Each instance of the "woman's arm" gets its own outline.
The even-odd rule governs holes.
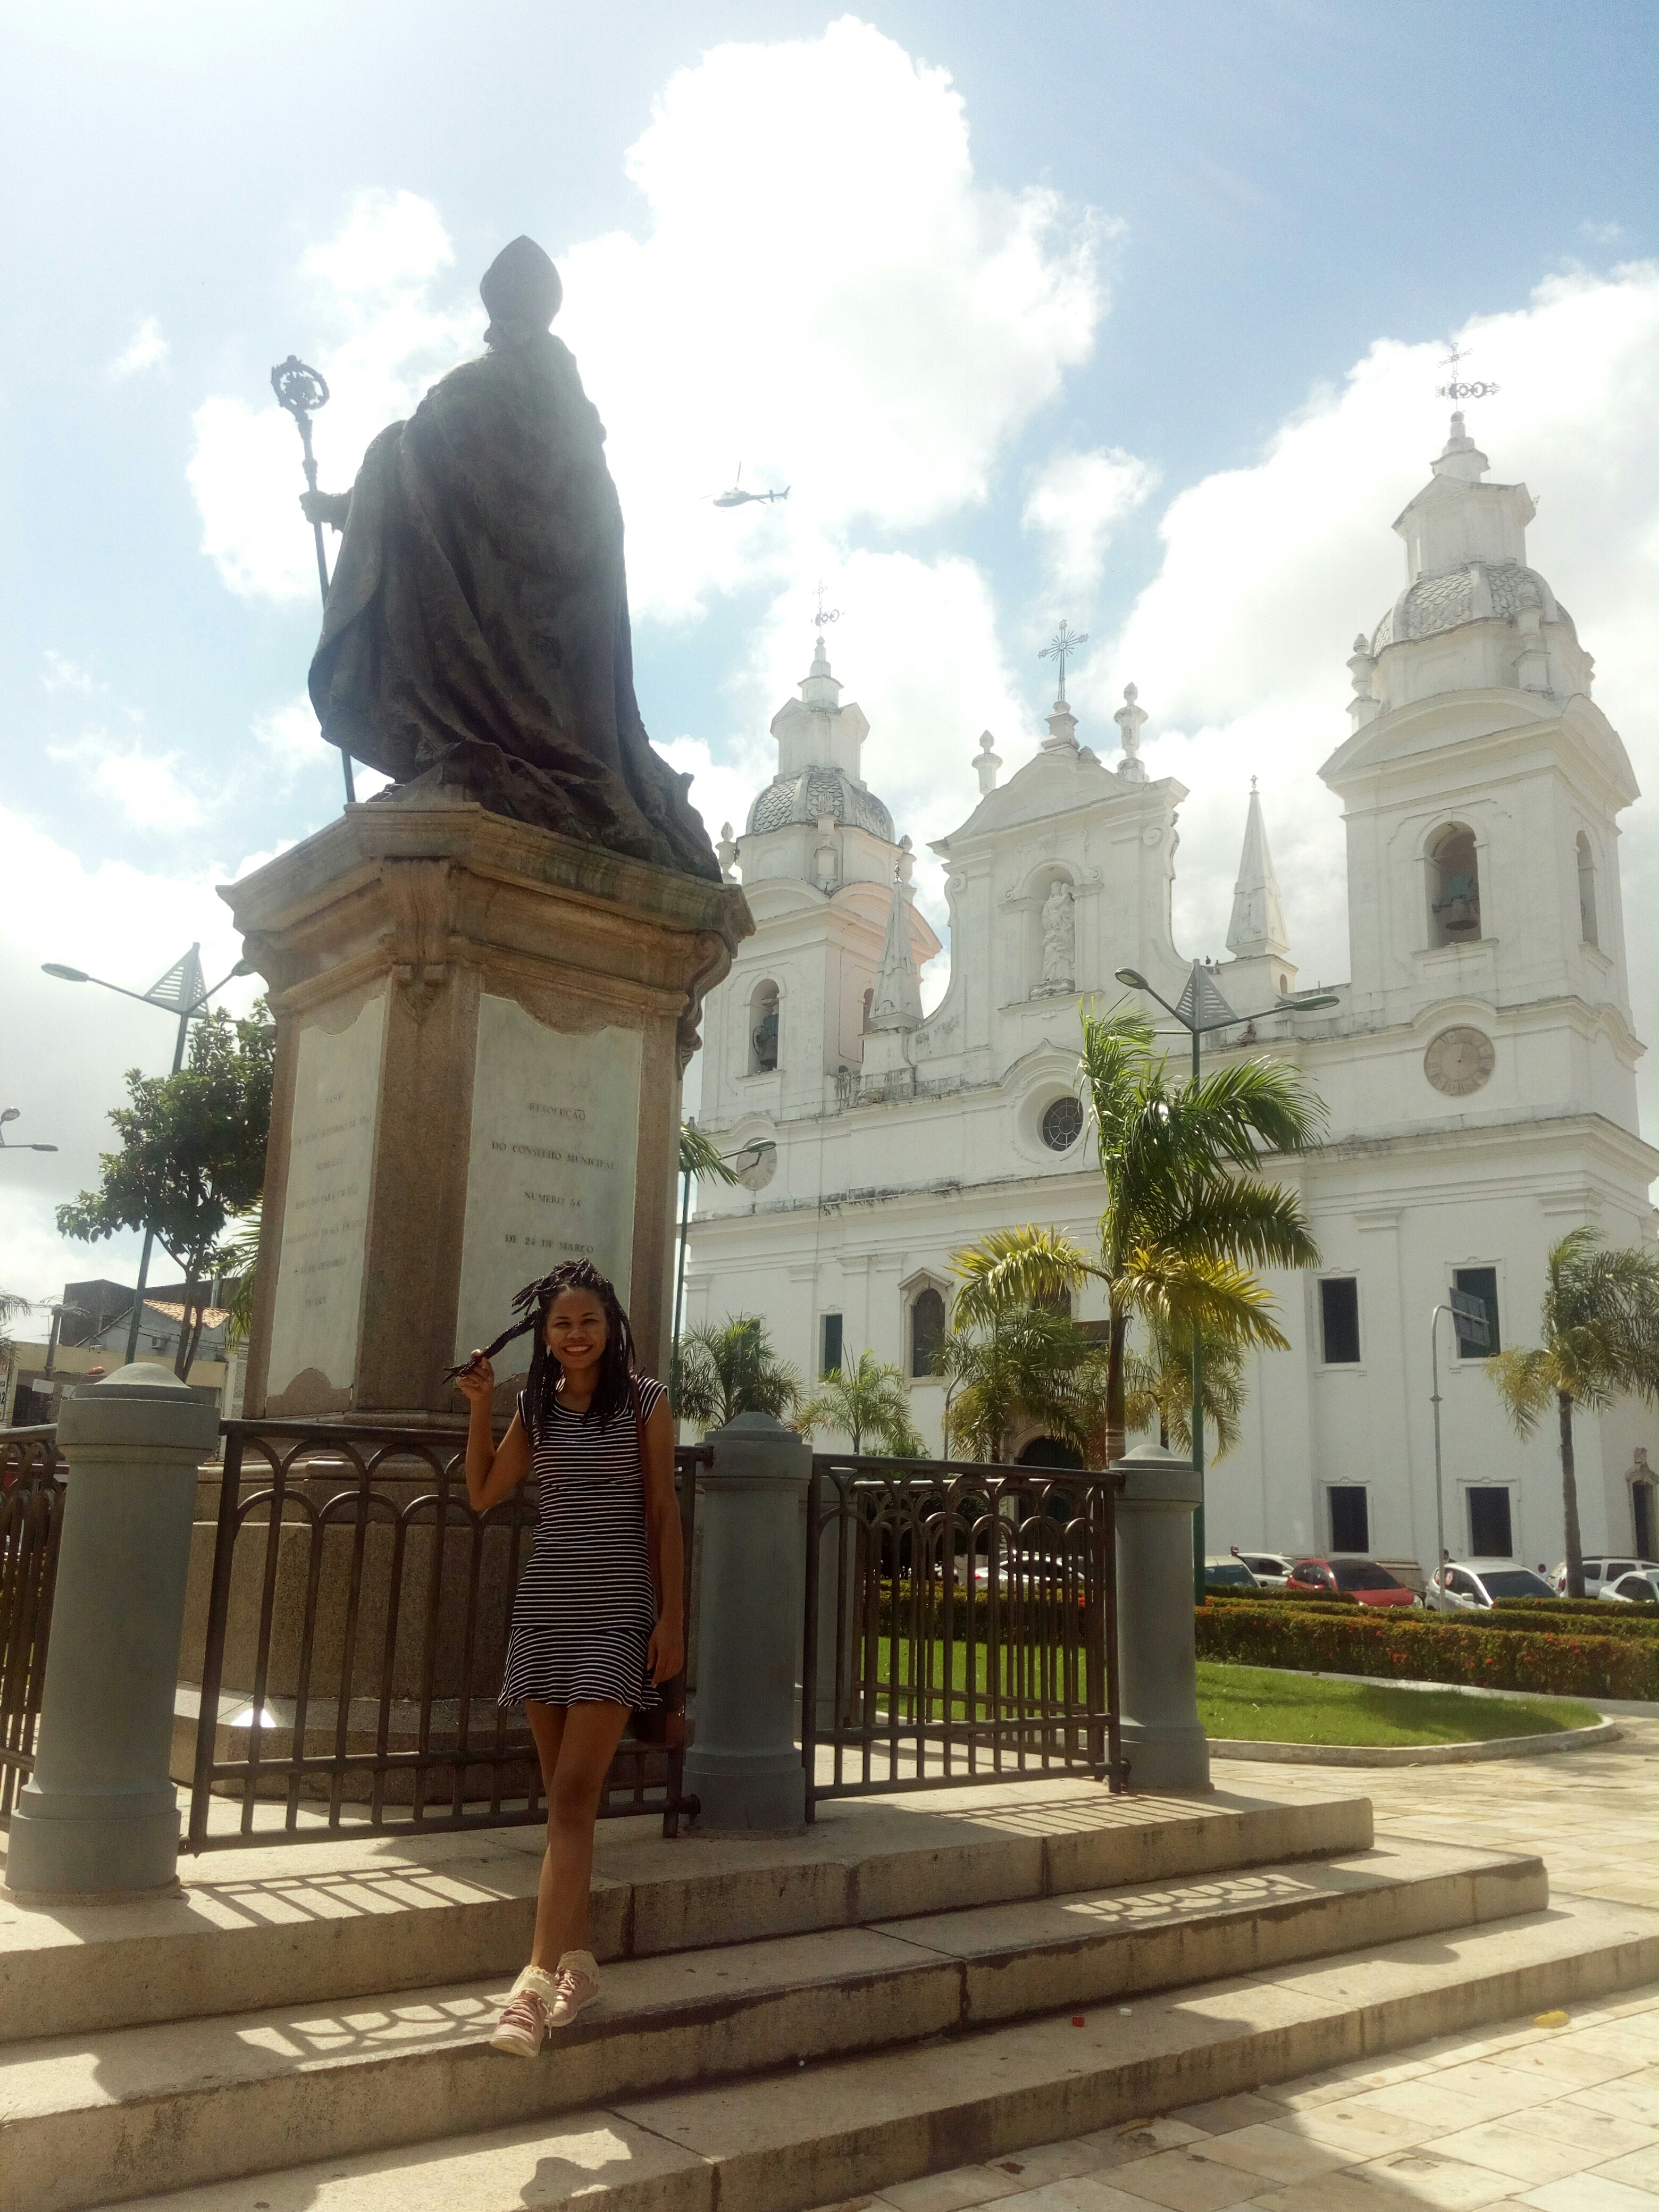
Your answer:
[[[644,1470],[645,1507],[652,1571],[658,1604],[658,1619],[647,1648],[647,1662],[653,1683],[659,1685],[679,1674],[684,1664],[684,1547],[680,1509],[675,1489],[673,1423],[665,1392],[644,1424]]]
[[[458,1378],[458,1387],[469,1401],[469,1424],[465,1469],[470,1502],[474,1511],[483,1512],[513,1492],[529,1472],[532,1456],[529,1440],[517,1413],[499,1447],[493,1443],[494,1370],[488,1359],[475,1354],[477,1363]]]

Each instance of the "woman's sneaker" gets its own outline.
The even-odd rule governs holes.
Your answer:
[[[491,2038],[492,2049],[532,2060],[537,2057],[550,2025],[556,1995],[555,1979],[544,1970],[532,1966],[521,1971]]]
[[[554,1993],[548,2019],[548,2027],[553,2030],[568,2025],[599,1995],[600,1985],[596,1960],[590,1951],[580,1950],[564,1953],[559,1961],[554,1984]]]

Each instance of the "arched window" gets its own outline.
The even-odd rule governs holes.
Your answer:
[[[751,995],[749,1012],[749,1073],[755,1073],[775,1071],[779,1059],[780,993],[775,983],[768,980],[757,984]]]
[[[1463,825],[1452,825],[1440,831],[1431,844],[1429,869],[1431,942],[1435,947],[1473,941],[1482,935],[1480,883],[1475,842],[1472,831]]]
[[[1593,947],[1599,947],[1594,860],[1587,836],[1582,831],[1577,834],[1576,847],[1577,878],[1582,940]]]
[[[935,1371],[935,1360],[945,1340],[946,1315],[943,1297],[936,1288],[926,1287],[916,1295],[910,1308],[910,1371],[913,1376],[931,1376]]]

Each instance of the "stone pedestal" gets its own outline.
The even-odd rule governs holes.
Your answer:
[[[58,1434],[68,1469],[36,1762],[11,1818],[6,1881],[13,1893],[37,1897],[118,1897],[167,1887],[174,1882],[180,1821],[168,1765],[198,1463],[215,1449],[218,1414],[161,1366],[139,1363],[64,1397]]]
[[[610,854],[493,814],[456,792],[417,783],[384,793],[236,884],[222,887],[252,963],[266,980],[278,1034],[269,1165],[245,1402],[248,1414],[444,1423],[463,1407],[444,1372],[508,1324],[513,1292],[565,1257],[587,1254],[614,1282],[630,1315],[643,1370],[665,1371],[681,1082],[702,1000],[753,926],[740,890]],[[527,1338],[497,1361],[498,1407],[507,1408],[528,1365]]]
[[[702,1537],[696,1734],[684,1766],[684,1790],[701,1799],[701,1821],[709,1828],[780,1829],[800,1826],[805,1820],[805,1775],[794,1729],[801,1647],[805,1563],[803,1507],[811,1466],[811,1447],[767,1413],[746,1413],[709,1436],[715,1459],[702,1476],[698,1524]]]
[[[1118,1463],[1127,1480],[1116,1506],[1118,1624],[1122,1749],[1130,1764],[1130,1785],[1137,1790],[1199,1790],[1211,1787],[1206,1740],[1197,1714],[1192,1558],[1194,1513],[1201,1498],[1201,1480],[1189,1465],[1154,1443],[1129,1455]]]

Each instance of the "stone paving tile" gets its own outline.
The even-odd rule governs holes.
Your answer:
[[[1644,2189],[1659,2197],[1659,2136],[1644,2147],[1607,2160],[1593,2169],[1595,2175]]]
[[[1481,2209],[1511,2198],[1516,2185],[1512,2179],[1421,2147],[1394,2154],[1351,2172],[1377,2190],[1379,2212],[1407,2212],[1407,2207],[1432,2208],[1432,2212],[1483,2212]]]
[[[1155,2154],[1150,2157],[1111,2170],[1110,2184],[1144,2206],[1148,2203],[1170,2209],[1169,2212],[1231,2212],[1231,2208],[1248,2203],[1262,2186],[1263,2177],[1217,2163],[1200,2151],[1183,2148]]]
[[[1514,2201],[1540,2212],[1651,2212],[1655,2199],[1648,2193],[1619,2182],[1585,2173],[1529,2191]]]

